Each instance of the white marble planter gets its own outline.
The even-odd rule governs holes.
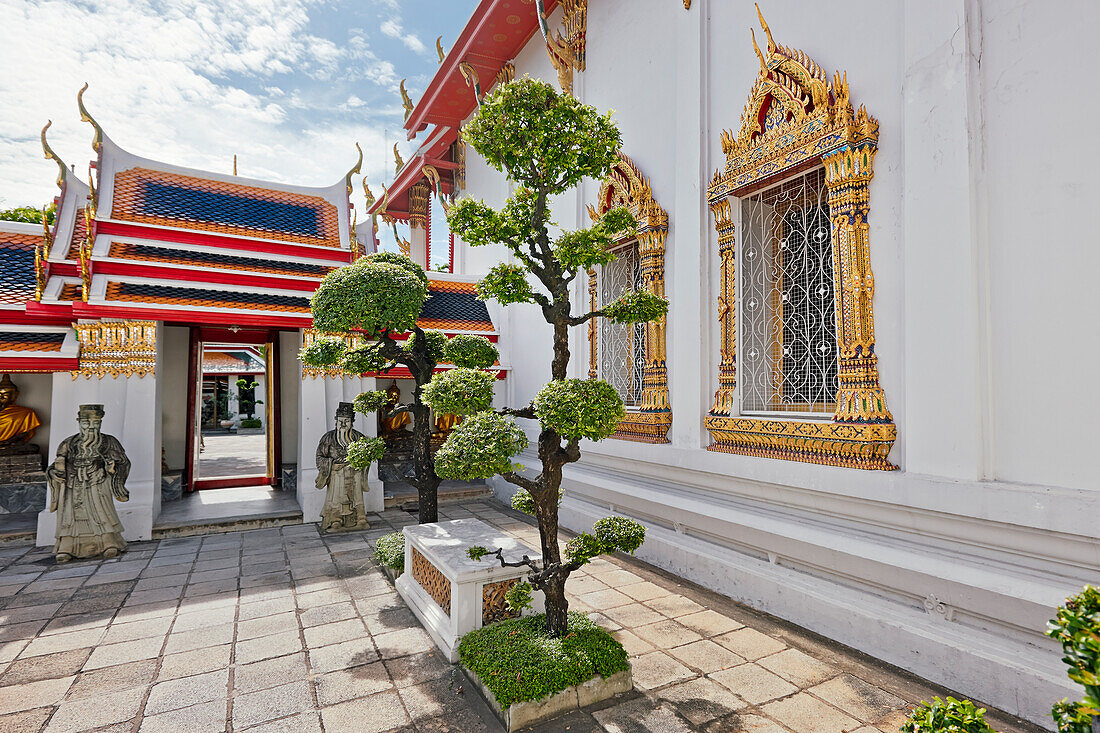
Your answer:
[[[487,702],[509,732],[513,731],[564,715],[575,709],[583,708],[633,690],[632,675],[630,669],[615,674],[605,679],[598,675],[579,685],[571,687],[540,700],[517,702],[502,709],[492,693],[472,671],[465,669],[466,675],[479,689]]]
[[[463,635],[486,624],[514,616],[503,602],[504,592],[529,572],[527,567],[502,567],[494,555],[475,562],[466,556],[468,547],[479,545],[492,550],[503,548],[506,561],[517,561],[526,555],[535,561],[542,557],[538,551],[476,519],[461,519],[437,523],[407,526],[403,530],[405,538],[405,570],[396,582],[396,588],[438,646],[451,662],[458,661],[457,645]],[[532,589],[533,606],[528,612],[539,613],[544,609],[543,593]]]

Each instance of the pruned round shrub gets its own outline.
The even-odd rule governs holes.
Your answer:
[[[400,333],[411,330],[427,296],[427,283],[402,265],[362,258],[351,265],[327,274],[310,301],[315,329],[328,332],[346,332],[358,329],[373,334],[385,331]]]
[[[376,543],[374,557],[376,563],[394,570],[398,574],[402,573],[404,569],[405,547],[404,535],[401,531],[381,536]]]
[[[666,314],[668,309],[668,301],[647,291],[628,291],[603,309],[607,319],[615,323],[627,324],[657,320]]]
[[[426,286],[429,280],[425,270],[406,256],[398,253],[382,251],[364,256],[363,260],[370,263],[381,264],[392,264],[402,268],[422,281]]]
[[[363,414],[371,414],[389,405],[389,396],[383,391],[374,390],[361,393],[354,398],[353,405],[356,412]]]
[[[601,440],[613,434],[625,415],[623,400],[610,384],[602,380],[565,379],[553,381],[544,386],[534,400],[534,410],[542,426],[555,431],[567,439],[580,439]]]
[[[299,359],[304,365],[316,367],[329,367],[338,364],[344,356],[346,349],[346,344],[342,338],[331,336],[323,336],[316,339],[299,351]]]
[[[347,445],[347,463],[357,470],[365,470],[374,462],[381,460],[385,451],[385,444],[383,439],[378,437],[363,437]]]
[[[622,551],[632,554],[644,543],[646,531],[645,527],[635,520],[620,516],[610,516],[596,521],[593,526],[594,533],[606,552]]]
[[[1067,672],[1069,678],[1083,687],[1085,694],[1082,702],[1077,705],[1077,716],[1088,715],[1100,717],[1100,589],[1087,584],[1079,594],[1069,597],[1057,610],[1055,618],[1048,623],[1047,635],[1059,642],[1063,651],[1063,661],[1069,668]],[[1068,702],[1066,707],[1061,710],[1063,719],[1071,720]],[[1058,715],[1057,704],[1052,714]]]
[[[510,502],[513,509],[522,513],[532,516],[536,516],[536,508],[534,499],[526,489],[520,488],[513,494]],[[564,494],[564,490],[559,488],[558,504],[560,505]]]
[[[430,383],[422,389],[421,399],[433,408],[437,414],[469,415],[487,410],[492,405],[495,376],[487,372],[464,368],[456,368],[434,375]]]
[[[970,700],[958,700],[948,695],[945,701],[936,696],[931,703],[923,702],[912,711],[900,729],[901,733],[996,733],[984,720],[985,709],[976,707]]]
[[[486,478],[512,470],[511,458],[525,449],[528,443],[525,433],[509,418],[486,411],[472,415],[454,428],[435,456],[436,473],[443,478],[466,480]]]
[[[527,270],[520,265],[506,264],[497,264],[477,284],[479,298],[483,300],[495,300],[503,305],[532,302],[533,291],[527,279]]]
[[[498,350],[486,337],[469,334],[459,334],[450,338],[446,345],[445,358],[457,367],[476,369],[483,369],[492,366],[499,358]]]

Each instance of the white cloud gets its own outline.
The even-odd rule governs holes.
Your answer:
[[[380,25],[379,28],[383,34],[392,38],[399,40],[408,48],[416,53],[422,54],[426,52],[427,48],[423,42],[413,33],[405,33],[400,18],[389,18]]]
[[[91,130],[76,114],[75,94],[85,80],[92,84],[84,98],[89,109],[116,143],[137,154],[189,167],[228,171],[236,153],[244,176],[322,186],[340,178],[355,159],[354,140],[369,144],[366,171],[386,147],[380,125],[363,113],[374,111],[371,88],[389,103],[398,77],[392,63],[375,55],[364,33],[350,34],[347,40],[322,37],[311,25],[311,15],[324,9],[317,0],[0,0],[0,172],[0,205],[41,204],[54,195],[52,163],[43,160],[37,134],[48,118],[55,120],[50,132],[51,146],[86,179]]]

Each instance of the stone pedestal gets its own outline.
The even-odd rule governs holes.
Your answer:
[[[46,477],[43,469],[44,461],[39,448],[32,444],[23,443],[0,448],[0,513],[14,513],[37,512],[45,508],[46,496]]]
[[[503,600],[506,591],[530,572],[528,567],[502,567],[495,556],[487,556],[476,562],[465,555],[469,547],[479,545],[491,550],[503,549],[506,561],[518,561],[525,555],[536,561],[542,557],[538,551],[476,519],[462,519],[436,523],[407,526],[403,529],[405,540],[405,568],[395,586],[450,663],[458,660],[457,645],[463,635],[484,625],[515,616]],[[544,611],[544,597],[540,590],[532,589],[533,607],[527,612],[540,613]]]

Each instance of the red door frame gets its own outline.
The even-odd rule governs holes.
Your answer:
[[[260,485],[278,486],[281,481],[281,428],[279,350],[279,331],[275,330],[205,327],[191,326],[190,333],[188,380],[188,429],[186,441],[187,460],[184,471],[185,488],[189,492],[197,490]],[[266,359],[269,406],[267,463],[269,475],[248,477],[206,479],[196,478],[195,464],[198,459],[195,449],[195,437],[199,376],[201,368],[201,349],[203,343],[215,343],[253,345],[263,345],[267,351]]]

